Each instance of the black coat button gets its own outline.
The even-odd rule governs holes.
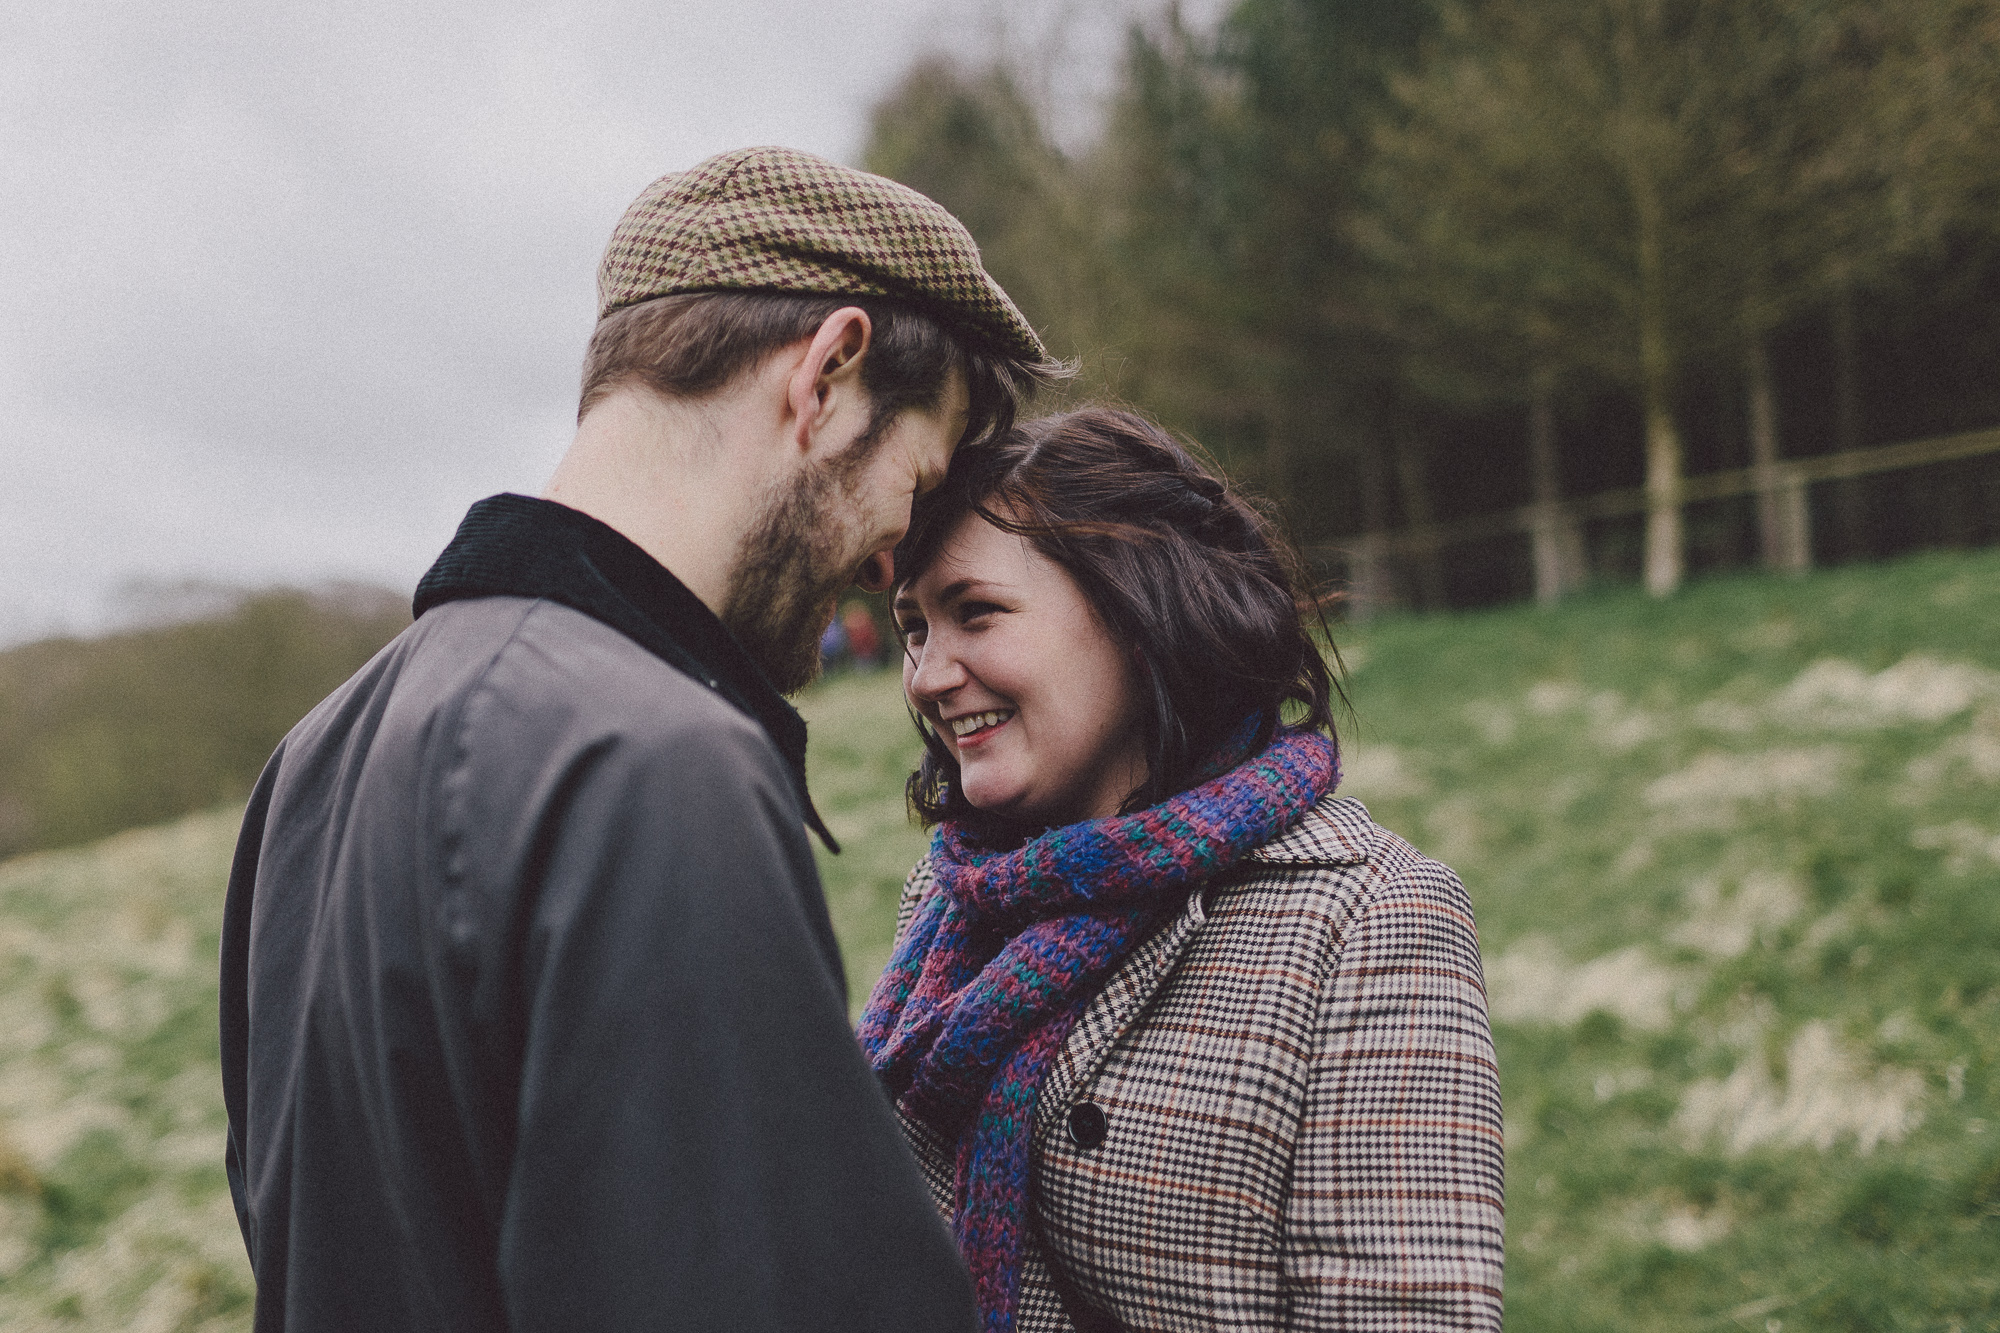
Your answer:
[[[1108,1131],[1108,1119],[1103,1109],[1094,1102],[1086,1101],[1077,1104],[1070,1110],[1067,1123],[1069,1138],[1079,1148],[1087,1151],[1097,1148],[1104,1140]]]

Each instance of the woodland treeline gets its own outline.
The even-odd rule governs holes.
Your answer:
[[[1131,30],[1103,132],[1080,151],[1061,151],[1036,109],[1034,69],[925,59],[875,109],[864,165],[930,193],[968,222],[995,273],[1062,354],[1082,363],[1081,395],[1124,399],[1193,436],[1283,508],[1294,531],[1365,604],[1459,605],[1531,592],[1550,600],[1594,577],[1636,577],[1662,595],[1694,570],[1758,562],[1781,570],[1926,544],[2000,540],[2000,470],[1993,455],[1908,476],[1821,484],[1785,483],[1778,460],[2000,424],[2000,0],[1240,0],[1212,33],[1191,31],[1171,8]],[[1548,514],[1527,537],[1401,553],[1382,539],[1448,518],[1534,503]],[[1645,513],[1587,528],[1555,500],[1643,484]],[[1690,474],[1762,465],[1757,493],[1735,502],[1683,503]]]

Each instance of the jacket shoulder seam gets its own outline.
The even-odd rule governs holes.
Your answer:
[[[464,733],[469,705],[484,689],[503,655],[516,642],[529,617],[546,599],[534,598],[524,606],[506,636],[494,646],[480,670],[447,701],[419,759],[421,780],[418,785],[417,806],[418,829],[424,832],[420,842],[430,870],[440,883],[457,883],[461,876],[448,854],[439,862],[440,844],[459,836],[459,831],[449,826],[453,818],[444,789],[465,761]]]

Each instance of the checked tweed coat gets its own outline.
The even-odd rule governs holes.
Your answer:
[[[1211,883],[1118,969],[1081,1015],[1040,1092],[1034,1125],[1030,1217],[1018,1326],[1021,1333],[1116,1330],[1498,1330],[1501,1322],[1502,1128],[1499,1087],[1470,903],[1455,874],[1373,823],[1358,800],[1327,796],[1292,830]],[[905,1116],[902,1121],[942,1212],[951,1212],[953,1149],[929,1128]],[[899,935],[934,884],[927,861],[913,870],[901,899]]]

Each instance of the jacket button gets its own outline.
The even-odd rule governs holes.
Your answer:
[[[1108,1120],[1105,1112],[1097,1103],[1086,1101],[1077,1104],[1069,1111],[1067,1128],[1070,1139],[1079,1148],[1086,1151],[1094,1149],[1105,1140],[1108,1129]]]

